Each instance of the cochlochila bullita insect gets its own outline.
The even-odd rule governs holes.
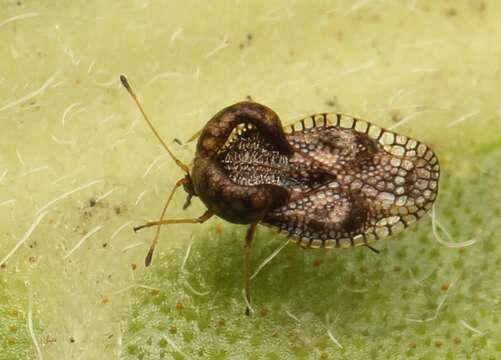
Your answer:
[[[249,225],[245,239],[245,291],[248,315],[250,300],[250,260],[252,239],[258,224],[275,227],[291,241],[304,248],[345,248],[365,246],[377,252],[371,245],[374,241],[390,235],[414,223],[430,210],[437,196],[440,170],[437,157],[427,145],[403,135],[392,132],[350,115],[331,113],[314,114],[284,128],[276,113],[266,106],[253,102],[242,102],[226,107],[213,116],[199,133],[195,156],[191,168],[176,158],[152,125],[124,75],[119,78],[134,100],[157,138],[175,162],[185,174],[175,185],[169,196],[158,221],[148,222],[134,230],[155,226],[156,233],[145,261],[146,266],[150,265],[159,234],[161,225],[174,224],[202,223],[215,215],[232,223]],[[208,208],[199,218],[182,219],[164,219],[165,212],[176,190],[182,185],[188,196],[185,208],[195,195]]]

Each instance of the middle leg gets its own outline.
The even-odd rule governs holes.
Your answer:
[[[251,299],[251,286],[250,281],[251,271],[250,267],[251,253],[251,244],[256,230],[257,224],[251,224],[248,229],[246,235],[244,248],[245,256],[244,272],[245,280],[245,295],[247,303],[245,315],[249,316],[251,311],[250,307]]]

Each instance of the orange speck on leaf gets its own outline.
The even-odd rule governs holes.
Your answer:
[[[160,292],[160,290],[158,289],[153,289],[149,292],[153,295],[158,295]]]

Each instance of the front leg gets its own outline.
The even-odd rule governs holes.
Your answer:
[[[202,223],[206,221],[214,215],[211,211],[207,210],[204,214],[196,218],[186,219],[163,219],[163,212],[162,215],[161,220],[157,221],[149,222],[139,227],[133,229],[136,231],[148,227],[157,226],[157,231],[154,239],[151,245],[148,253],[145,259],[145,266],[149,266],[151,263],[154,250],[156,245],[158,241],[159,231],[161,225],[172,224],[187,224]]]

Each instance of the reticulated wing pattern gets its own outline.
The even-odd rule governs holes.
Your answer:
[[[430,209],[437,196],[440,169],[437,157],[429,147],[416,140],[381,128],[366,121],[342,114],[316,114],[285,128],[288,141],[297,150],[289,161],[290,172],[285,185],[290,191],[291,197],[287,204],[269,213],[262,223],[277,228],[300,246],[316,248],[320,247],[337,248],[366,245],[406,227],[418,220]]]

